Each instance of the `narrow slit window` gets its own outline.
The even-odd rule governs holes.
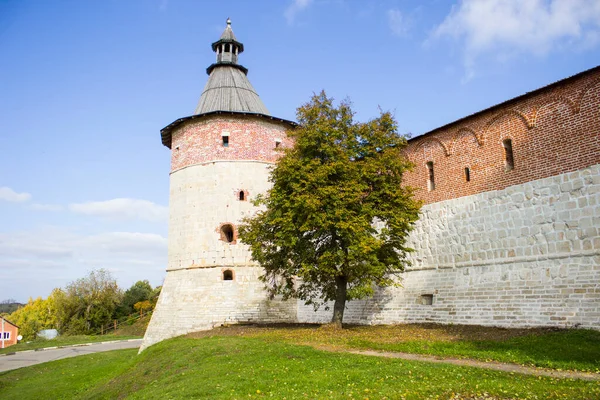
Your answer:
[[[435,183],[434,172],[433,161],[432,163],[431,161],[426,164],[428,172],[428,190],[431,191],[435,189]]]
[[[227,270],[223,271],[223,280],[228,281],[232,281],[233,279],[233,271],[231,270]]]
[[[222,136],[222,141],[223,147],[228,147],[229,145],[229,136]]]
[[[226,224],[221,227],[221,239],[228,243],[233,243],[234,239],[234,230],[232,225],[230,224]]]
[[[246,199],[246,198],[245,194],[243,190],[242,189],[239,193],[239,200],[241,201],[245,201]]]
[[[465,167],[464,169],[465,179],[466,182],[470,182],[471,178],[470,173],[470,169],[469,167]]]
[[[512,143],[511,139],[505,139],[502,143],[504,148],[505,156],[505,171],[509,171],[514,169],[514,160]]]

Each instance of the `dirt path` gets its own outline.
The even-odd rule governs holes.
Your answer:
[[[314,348],[325,351],[342,352],[354,354],[390,358],[394,358],[406,360],[448,364],[488,369],[537,376],[544,376],[565,379],[577,379],[593,381],[600,381],[600,374],[574,371],[562,371],[532,367],[492,361],[487,362],[470,359],[444,358],[437,356],[432,356],[408,353],[394,352],[383,352],[368,350],[344,350],[321,347],[317,346]]]

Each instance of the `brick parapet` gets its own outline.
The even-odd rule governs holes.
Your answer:
[[[585,168],[600,163],[600,70],[593,70],[566,81],[563,85],[559,83],[466,118],[409,141],[405,154],[415,165],[414,170],[406,174],[405,183],[417,189],[416,196],[427,204],[504,188],[523,183]],[[505,155],[502,143],[506,138],[512,141],[515,168],[506,172],[504,161]],[[429,192],[427,162],[433,162],[435,189]],[[469,168],[470,182],[466,181],[464,168]]]
[[[172,134],[172,145],[171,172],[190,166],[215,161],[256,161],[270,163],[275,163],[280,154],[276,149],[278,141],[282,147],[291,145],[291,141],[287,138],[286,131],[291,126],[283,122],[266,120],[258,117],[238,115],[233,116],[223,115],[215,115],[189,121],[176,128]],[[228,138],[227,146],[222,145],[224,135]]]

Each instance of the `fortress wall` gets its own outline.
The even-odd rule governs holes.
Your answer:
[[[531,181],[574,171],[600,163],[600,67],[593,69],[469,116],[410,140],[405,151],[406,156],[415,164],[414,170],[405,175],[405,184],[417,188],[416,196],[427,204],[505,188]],[[514,158],[514,169],[507,171],[505,167],[505,153],[502,141],[511,139]],[[435,189],[429,192],[427,162],[433,162]],[[470,169],[470,182],[465,179],[465,167]]]
[[[222,267],[196,268],[168,271],[158,303],[146,332],[141,350],[159,341],[192,332],[210,329],[223,324],[250,322],[296,322],[296,301],[284,302],[277,300],[269,300],[258,277],[263,271],[258,267],[236,267],[234,280],[226,281],[222,279]]]
[[[545,326],[580,326],[597,329],[600,325],[600,164],[591,167],[498,190],[423,206],[421,217],[411,235],[412,246],[417,250],[412,256],[413,267],[402,275],[404,288],[389,288],[382,291],[372,300],[349,302],[344,321],[348,323],[382,324],[408,322],[462,323],[514,327]],[[312,308],[299,303],[298,318],[300,322],[329,322],[332,311],[314,313]],[[433,305],[422,305],[422,295],[433,295]]]
[[[403,287],[383,289],[371,300],[350,302],[344,319],[348,323],[440,322],[506,326],[581,326],[599,329],[600,317],[600,66],[462,119],[410,140],[404,153],[416,166],[405,177],[405,184],[416,188],[415,196],[425,203],[411,239],[416,252],[412,256],[413,266],[402,275]],[[329,322],[332,311],[314,310],[297,302],[268,302],[258,277],[262,272],[252,261],[246,245],[225,242],[218,232],[223,223],[236,224],[253,210],[252,204],[237,197],[241,189],[251,197],[268,189],[269,166],[277,161],[276,141],[290,147],[285,131],[289,124],[246,115],[210,115],[184,122],[172,131],[172,161],[170,194],[169,261],[165,283],[142,348],[163,339],[229,322],[263,321]],[[514,168],[507,170],[503,140],[512,141]],[[434,164],[435,189],[428,190],[428,161]],[[233,270],[235,280],[223,281],[223,269]],[[432,305],[423,304],[425,295],[431,295]],[[229,136],[229,146],[223,146],[223,135]],[[466,179],[465,168],[470,168],[470,181]]]

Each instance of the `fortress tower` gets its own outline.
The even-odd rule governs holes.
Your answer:
[[[267,300],[262,283],[258,280],[261,270],[252,263],[248,249],[237,241],[237,223],[254,209],[250,198],[268,189],[269,168],[278,158],[277,147],[288,145],[285,130],[295,127],[293,122],[271,116],[246,76],[248,70],[237,62],[245,46],[235,38],[229,18],[226,27],[218,41],[212,43],[212,49],[216,54],[216,61],[206,69],[209,77],[193,115],[178,119],[161,130],[162,143],[171,150],[169,242],[167,274],[159,301],[146,334],[143,347],[167,338],[231,322],[295,320],[295,304]]]
[[[412,264],[401,276],[403,286],[379,290],[372,299],[348,302],[343,322],[359,324],[386,324],[416,322],[472,324],[511,327],[554,326],[600,328],[600,70],[599,66],[488,108],[411,139],[404,154],[416,167],[405,176],[405,183],[417,189],[416,196],[425,203],[409,239]],[[172,151],[170,189],[169,264],[161,294],[141,349],[164,339],[228,323],[245,322],[328,322],[332,311],[322,308],[316,312],[301,301],[269,300],[258,278],[263,271],[251,259],[247,247],[237,242],[237,223],[255,210],[248,199],[269,189],[269,168],[278,158],[278,146],[290,146],[285,132],[296,124],[271,116],[246,77],[247,70],[237,62],[245,47],[234,36],[229,20],[221,38],[211,45],[217,60],[207,70],[209,78],[193,116],[178,119],[161,130],[162,143]]]

